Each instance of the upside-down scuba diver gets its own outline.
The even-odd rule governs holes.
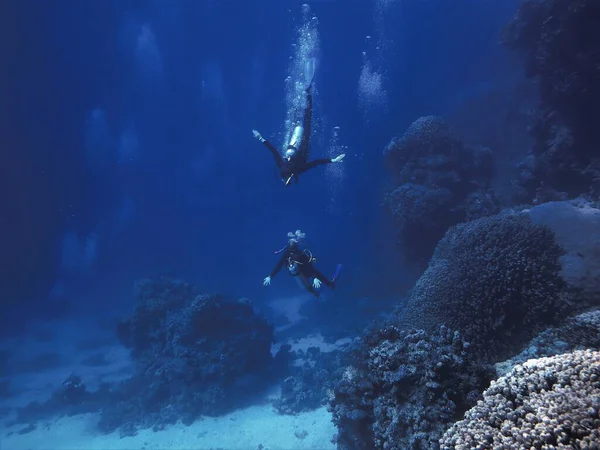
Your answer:
[[[318,166],[331,163],[338,163],[343,161],[345,154],[341,154],[333,158],[324,158],[308,161],[310,150],[310,144],[312,117],[312,82],[314,77],[315,67],[315,62],[314,58],[307,61],[305,65],[305,79],[307,87],[305,88],[306,98],[306,107],[304,111],[302,125],[298,123],[295,126],[283,157],[280,154],[277,148],[267,140],[257,131],[253,129],[253,135],[269,149],[275,161],[282,182],[288,187],[292,178],[297,182],[300,174]]]
[[[299,230],[294,233],[288,232],[288,243],[284,248],[274,253],[282,253],[281,257],[273,271],[262,281],[265,286],[270,285],[272,279],[281,269],[285,265],[288,271],[296,280],[303,287],[318,298],[321,285],[324,284],[332,289],[335,287],[336,281],[342,267],[341,263],[337,266],[333,276],[331,279],[326,278],[320,271],[315,268],[313,264],[316,260],[308,249],[301,249],[299,243],[307,236]]]

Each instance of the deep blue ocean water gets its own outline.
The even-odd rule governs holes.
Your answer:
[[[446,112],[481,85],[492,85],[512,76],[503,48],[497,45],[499,29],[514,10],[514,2],[456,1],[309,1],[310,15],[318,18],[318,69],[315,80],[315,128],[312,157],[325,156],[332,146],[333,127],[339,127],[337,142],[348,154],[339,175],[322,169],[304,175],[300,183],[285,190],[274,176],[274,164],[267,151],[251,137],[253,127],[282,144],[286,104],[285,82],[303,18],[301,1],[234,2],[198,1],[60,1],[4,2],[4,24],[3,132],[3,297],[8,304],[44,304],[51,289],[78,290],[78,306],[94,308],[95,302],[120,304],[134,278],[162,274],[180,277],[214,290],[255,298],[273,297],[296,290],[296,285],[279,280],[267,292],[260,282],[276,262],[272,253],[285,244],[287,231],[302,228],[327,272],[337,263],[344,263],[344,280],[339,287],[340,296],[388,296],[403,287],[390,246],[389,228],[379,206],[385,173],[382,158],[383,147],[420,115]],[[367,60],[371,71],[359,84]],[[61,272],[61,253],[69,268]]]

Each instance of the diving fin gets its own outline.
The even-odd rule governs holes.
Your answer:
[[[310,58],[305,61],[304,70],[304,74],[306,86],[307,89],[312,86],[312,83],[314,78],[316,67],[316,60],[313,56],[313,58]]]
[[[332,284],[335,286],[337,279],[343,266],[342,264],[338,264],[334,272],[334,274],[331,280]]]

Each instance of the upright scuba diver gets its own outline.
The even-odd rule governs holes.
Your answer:
[[[313,262],[316,260],[308,249],[300,249],[299,242],[307,236],[299,230],[294,233],[288,232],[288,244],[283,248],[275,253],[282,253],[281,257],[275,268],[268,276],[264,278],[263,283],[266,286],[270,285],[271,280],[281,269],[285,264],[290,274],[297,279],[295,280],[303,287],[318,298],[319,296],[319,289],[323,283],[333,290],[342,265],[338,264],[332,278],[328,279],[319,271],[314,267]]]
[[[308,161],[310,148],[311,127],[312,119],[312,82],[314,77],[315,67],[315,60],[311,59],[305,63],[305,79],[307,86],[305,89],[307,106],[304,111],[303,124],[297,124],[294,129],[283,158],[280,154],[277,148],[271,143],[260,135],[259,131],[253,130],[253,135],[268,148],[274,159],[280,175],[281,180],[287,187],[293,177],[297,183],[300,174],[320,165],[342,162],[346,154],[341,154],[333,158],[325,158]]]

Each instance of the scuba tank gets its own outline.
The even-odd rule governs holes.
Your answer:
[[[298,151],[300,147],[302,140],[304,129],[301,125],[296,125],[290,139],[289,143],[288,148],[292,148],[296,151]]]

